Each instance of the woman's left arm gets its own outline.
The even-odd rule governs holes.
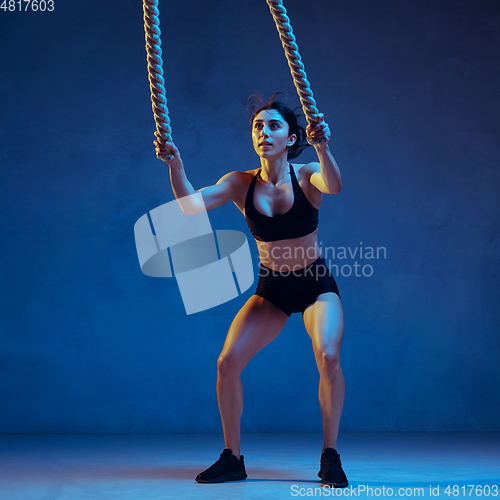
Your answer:
[[[321,192],[325,194],[335,194],[339,193],[342,187],[342,183],[340,171],[338,166],[330,151],[328,143],[331,135],[328,124],[324,120],[324,114],[319,114],[320,120],[312,125],[309,124],[306,129],[308,138],[316,141],[320,140],[324,141],[313,144],[315,149],[320,163],[320,171],[312,174],[309,181]]]

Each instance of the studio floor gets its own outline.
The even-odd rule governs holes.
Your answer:
[[[221,435],[0,435],[0,500],[95,500],[232,499],[277,499],[346,496],[373,498],[395,496],[457,498],[500,497],[500,433],[343,433],[337,447],[351,486],[342,490],[326,490],[321,488],[317,477],[322,441],[320,434],[247,434],[242,437],[242,447],[248,475],[248,480],[219,484],[198,484],[194,482],[195,476],[214,462],[224,448]]]

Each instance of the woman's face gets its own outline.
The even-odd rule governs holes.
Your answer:
[[[288,147],[294,144],[297,138],[296,135],[289,135],[289,125],[277,110],[270,109],[261,111],[255,116],[252,126],[252,138],[254,148],[258,155],[265,158],[269,158],[281,155],[287,152]]]

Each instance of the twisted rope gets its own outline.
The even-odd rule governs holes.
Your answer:
[[[298,48],[291,24],[282,0],[266,0],[276,25],[285,53],[295,86],[297,90],[302,107],[308,123],[318,121],[319,117],[319,112],[315,102],[305,70],[304,64],[302,63]]]
[[[159,134],[161,142],[172,141],[170,122],[168,113],[166,93],[164,85],[162,53],[160,36],[161,36],[158,5],[158,0],[143,0],[144,22],[148,68],[148,75],[150,84],[152,107],[157,130]]]
[[[159,134],[161,142],[172,141],[170,122],[168,113],[166,93],[164,85],[161,43],[161,35],[158,5],[158,0],[143,0],[144,20],[144,25],[148,66],[148,75],[150,84],[152,107],[157,130]],[[282,0],[266,0],[276,25],[299,97],[306,118],[309,123],[317,121],[319,112],[303,65],[294,34]]]

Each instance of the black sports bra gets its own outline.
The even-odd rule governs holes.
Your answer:
[[[290,172],[294,198],[293,206],[286,213],[270,217],[263,214],[256,209],[253,201],[255,186],[257,179],[260,176],[261,168],[257,173],[252,180],[248,189],[245,202],[245,217],[250,231],[256,240],[268,242],[302,237],[316,231],[318,224],[318,217],[319,211],[311,204],[302,190],[297,180],[293,167],[290,164]]]

